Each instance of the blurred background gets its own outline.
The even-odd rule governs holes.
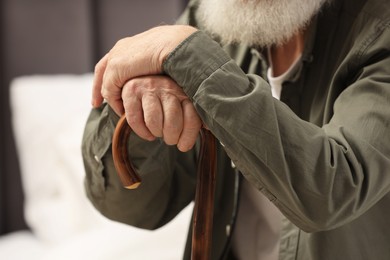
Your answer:
[[[42,224],[49,228],[49,222],[51,211],[56,212],[53,216],[58,221],[50,224],[63,227],[66,234],[62,237],[57,233],[54,244],[59,245],[60,238],[68,238],[75,234],[69,231],[73,228],[78,234],[83,227],[80,221],[84,204],[76,206],[71,204],[80,198],[72,194],[72,203],[68,201],[51,205],[48,210],[43,204],[41,196],[62,197],[61,189],[83,189],[65,179],[76,172],[77,177],[73,176],[76,181],[82,180],[81,163],[79,156],[79,145],[83,124],[89,109],[89,96],[92,77],[91,73],[97,61],[121,38],[135,34],[157,25],[174,23],[186,5],[187,0],[4,0],[0,0],[0,155],[0,259],[13,259],[11,254],[6,258],[2,258],[2,253],[20,248],[21,243],[31,243],[39,244],[44,241],[44,246],[38,245],[36,251],[37,259],[49,258],[53,255],[44,254],[47,250],[47,240],[53,245],[52,237],[44,232],[56,233],[52,230],[42,231]],[[65,222],[71,218],[78,220],[77,228]],[[65,207],[74,212],[61,222],[59,218],[66,216]],[[37,192],[41,193],[37,200],[33,198]],[[50,180],[54,187],[46,188]],[[104,226],[111,231],[116,228]],[[56,190],[58,182],[62,183]]]

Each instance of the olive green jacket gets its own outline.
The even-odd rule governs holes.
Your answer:
[[[284,84],[280,101],[273,98],[266,77],[267,61],[262,52],[247,46],[226,46],[222,47],[202,31],[194,33],[169,56],[163,65],[164,71],[180,85],[192,100],[200,116],[223,146],[218,146],[218,167],[212,259],[229,258],[229,238],[233,231],[239,191],[239,171],[281,210],[284,216],[280,245],[280,259],[318,260],[349,259],[390,259],[390,19],[389,0],[337,0],[323,8],[311,25],[300,69],[296,75]],[[85,185],[88,197],[100,212],[111,219],[142,228],[155,229],[168,222],[194,199],[197,149],[183,154],[172,146],[166,146],[160,139],[149,143],[132,135],[129,145],[129,152],[144,180],[138,190],[124,190],[119,182],[113,165],[111,153],[111,137],[118,118],[107,105],[92,111],[86,126],[83,142],[83,153],[86,172]],[[197,1],[192,1],[180,20],[201,28],[196,19]],[[188,243],[184,258],[189,259]],[[231,168],[231,159],[237,168]]]

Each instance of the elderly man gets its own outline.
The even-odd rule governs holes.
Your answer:
[[[206,126],[221,143],[217,148],[218,166],[213,237],[212,259],[298,259],[302,260],[319,259],[390,259],[390,46],[390,10],[388,2],[384,0],[195,0],[190,2],[179,22],[184,25],[162,26],[119,41],[96,66],[92,110],[84,135],[83,150],[86,172],[86,188],[88,196],[96,208],[108,218],[142,228],[155,229],[168,222],[194,199],[197,147],[196,141],[200,127]],[[121,188],[113,164],[110,146],[115,125],[123,112],[136,134],[129,141],[130,154],[145,182],[137,189],[131,191]],[[183,259],[190,259],[188,245]]]

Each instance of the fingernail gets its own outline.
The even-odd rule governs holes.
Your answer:
[[[155,136],[151,135],[152,136],[148,136],[147,139],[149,141],[153,141],[157,138]]]
[[[177,148],[182,152],[186,152],[190,150],[192,148],[187,145],[180,143],[177,145]]]

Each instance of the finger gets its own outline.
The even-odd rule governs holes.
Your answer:
[[[189,99],[182,100],[183,118],[183,129],[179,138],[177,146],[180,151],[185,152],[191,149],[194,145],[198,136],[202,123],[192,103]]]
[[[144,122],[143,115],[142,103],[140,99],[133,95],[134,96],[125,95],[127,94],[126,87],[125,87],[123,91],[123,100],[124,108],[126,115],[126,119],[129,125],[136,134],[140,137],[144,139],[149,141],[153,141],[155,138],[151,132],[149,131]]]
[[[108,53],[95,65],[93,84],[92,95],[92,100],[91,102],[93,107],[98,107],[102,104],[103,100],[103,98],[101,94],[101,92],[103,77],[107,64]]]
[[[107,59],[106,65],[103,77],[101,83],[101,95],[113,109],[118,115],[122,115],[124,113],[123,102],[121,97],[122,95],[122,88],[127,82],[121,78],[121,73],[124,69],[124,65],[120,63],[120,59],[111,57],[112,55],[110,50],[110,59]]]
[[[164,119],[163,120],[163,137],[166,144],[171,145],[177,144],[183,127],[183,114],[181,104],[179,100],[175,96],[170,94],[163,95],[161,98]]]
[[[103,87],[101,93],[103,97],[115,112],[116,114],[120,116],[125,112],[122,97],[122,88],[120,88],[113,86],[111,88],[104,86]]]
[[[163,112],[160,100],[156,95],[152,94],[146,94],[142,96],[142,104],[145,124],[146,126],[152,134],[156,137],[162,137],[163,135]]]

